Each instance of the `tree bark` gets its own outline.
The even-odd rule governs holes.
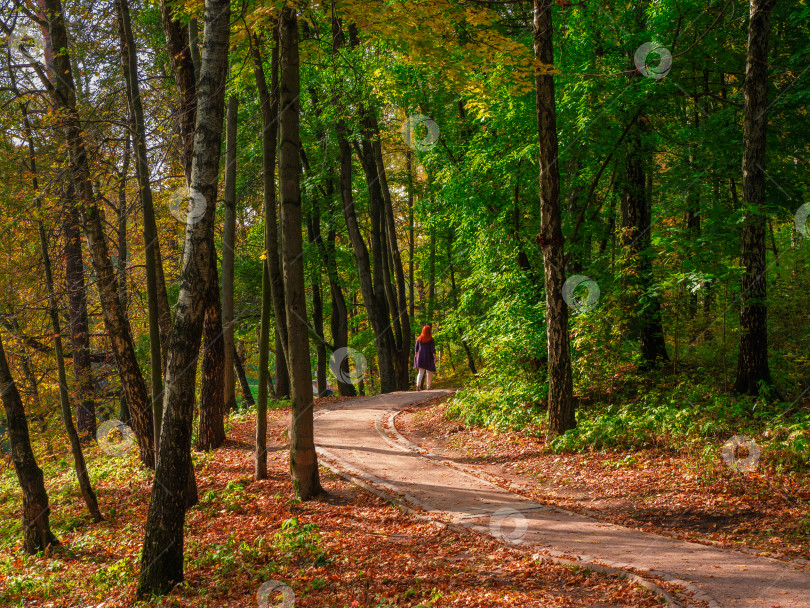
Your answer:
[[[199,103],[197,109],[190,186],[193,194],[203,196],[206,203],[206,212],[196,221],[187,221],[179,294],[170,338],[166,371],[163,425],[158,460],[146,524],[137,599],[144,599],[153,594],[162,595],[184,579],[183,566],[184,518],[191,466],[191,436],[195,389],[195,369],[201,341],[207,296],[210,287],[213,239],[225,100],[224,96],[229,46],[230,3],[226,0],[205,0],[205,36],[199,86]]]
[[[44,476],[36,461],[31,445],[29,431],[23,403],[10,371],[0,334],[0,391],[7,421],[13,462],[23,495],[22,523],[23,537],[23,550],[31,556],[59,542],[51,531],[49,523],[50,510],[48,497],[44,484]]]
[[[125,80],[131,119],[135,163],[144,223],[145,262],[146,276],[150,343],[152,412],[155,446],[159,443],[162,413],[163,373],[162,345],[166,343],[171,323],[171,319],[160,252],[150,179],[150,170],[148,161],[144,117],[137,70],[137,53],[131,27],[128,0],[116,0],[122,69]]]
[[[287,330],[284,281],[281,267],[278,216],[275,181],[276,151],[278,140],[279,85],[278,80],[278,41],[275,42],[271,63],[271,89],[268,90],[258,38],[253,40],[252,51],[256,83],[262,115],[263,183],[265,223],[265,247],[269,294],[272,301],[272,309],[275,316],[276,370],[275,396],[279,399],[289,396],[289,375],[287,367]]]
[[[244,402],[249,407],[253,407],[255,403],[250,386],[247,379],[241,357],[234,346],[233,354],[233,358],[236,374],[239,380],[242,389]]]
[[[282,250],[288,343],[287,360],[291,383],[292,410],[290,461],[292,481],[298,498],[308,500],[324,492],[320,484],[313,434],[314,429],[309,344],[306,321],[306,301],[303,256],[302,221],[300,190],[300,100],[300,85],[297,17],[295,9],[285,6],[280,13],[280,127],[279,172],[282,230]]]
[[[217,261],[216,250],[212,242],[210,249],[211,259],[209,269],[210,273],[208,291],[206,298],[206,309],[203,327],[203,353],[199,427],[196,448],[201,451],[208,451],[218,448],[225,440],[224,418],[225,410],[224,392],[225,388],[225,359],[219,283],[216,268]]]
[[[316,367],[316,377],[319,396],[324,396],[327,388],[326,366],[327,368],[326,347],[323,326],[323,302],[321,286],[321,274],[320,270],[321,260],[319,259],[311,271],[310,278],[312,293],[312,325],[318,339],[316,343],[317,362]],[[320,249],[320,244],[322,237],[320,230],[320,213],[317,200],[312,200],[313,209],[307,224],[309,241],[316,246],[316,250]]]
[[[758,395],[762,385],[769,390],[773,384],[768,362],[766,244],[766,215],[764,210],[767,121],[768,50],[771,25],[771,12],[776,0],[750,0],[750,14],[746,71],[744,86],[744,136],[742,192],[745,212],[742,239],[742,263],[745,268],[741,281],[741,331],[735,390],[743,394]]]
[[[348,311],[337,267],[335,247],[336,235],[336,227],[333,222],[329,227],[327,235],[327,242],[322,245],[329,280],[332,311],[330,319],[330,325],[333,343],[336,350],[348,347]],[[340,396],[356,396],[356,390],[353,384],[344,382],[338,376],[337,383]],[[349,358],[343,358],[339,363],[343,378],[349,377]]]
[[[63,228],[65,239],[64,251],[65,267],[65,280],[68,297],[69,322],[73,355],[73,367],[75,383],[74,398],[76,405],[76,417],[79,437],[84,442],[95,440],[96,430],[95,386],[90,356],[90,343],[87,307],[87,295],[82,254],[81,223],[80,213],[75,206],[72,183],[68,183],[66,187],[68,195]]]
[[[130,134],[127,130],[124,147],[121,173],[119,175],[120,180],[118,190],[117,251],[118,255],[117,264],[117,275],[119,299],[123,315],[128,317],[128,292],[127,265],[128,249],[127,245],[128,211],[128,202],[126,196],[126,184],[129,171],[130,155]],[[130,425],[131,421],[125,392],[121,389],[119,399],[119,420],[125,424]]]
[[[226,124],[226,161],[224,195],[223,200],[224,205],[222,261],[222,313],[224,361],[224,406],[226,413],[235,409],[235,381],[234,372],[235,368],[234,319],[234,274],[236,211],[236,164],[237,140],[238,95],[232,94],[228,101]]]
[[[73,423],[63,349],[58,305],[55,293],[47,236],[43,220],[38,218],[37,223],[46,289],[48,294],[48,311],[52,327],[59,386],[59,397],[63,421],[69,441],[80,490],[93,520],[97,523],[103,519],[100,512],[95,494],[92,489],[78,433]],[[29,168],[32,178],[32,189],[37,197],[35,205],[38,212],[41,213],[36,157],[33,137],[26,106],[21,104],[25,136],[27,140],[29,155]],[[89,352],[79,354],[85,358],[84,363],[89,364]],[[81,262],[81,246],[79,245],[79,265]],[[74,365],[78,353],[74,350]],[[85,310],[85,336],[86,334],[86,308]],[[75,233],[68,236],[76,239]],[[74,280],[76,268],[71,268],[74,273]],[[12,84],[16,87],[12,75]],[[75,219],[71,215],[68,221]]]
[[[555,98],[553,74],[537,73],[535,77],[539,147],[540,189],[540,208],[541,230],[538,240],[543,252],[545,276],[549,392],[548,397],[548,437],[555,437],[576,426],[574,408],[567,305],[563,298],[564,270],[564,239],[562,234]],[[552,66],[554,62],[553,49],[552,2],[548,0],[534,0],[534,53],[536,60],[545,65]]]
[[[255,448],[254,475],[257,480],[267,478],[267,451],[266,447],[270,326],[271,308],[276,312],[276,357],[277,367],[287,369],[280,330],[286,335],[286,314],[284,310],[284,286],[279,263],[277,234],[275,173],[278,126],[278,83],[279,45],[276,39],[272,51],[271,68],[272,90],[268,91],[259,39],[254,37],[251,47],[254,64],[254,74],[262,115],[262,152],[264,227],[264,246],[265,250],[262,280],[262,305],[259,344],[259,361],[257,399],[257,418]],[[277,382],[280,374],[276,373]]]
[[[196,80],[197,72],[192,57],[192,53],[189,42],[190,38],[188,27],[181,22],[168,0],[160,0],[161,19],[168,52],[179,100],[178,113],[178,123],[181,139],[181,155],[187,184],[190,183],[194,143],[194,135],[197,101],[197,89]]]
[[[61,52],[51,54],[50,72],[54,80],[51,95],[67,140],[73,180],[78,196],[82,203],[85,232],[94,268],[105,323],[131,414],[133,430],[138,440],[141,462],[148,467],[154,466],[154,449],[153,424],[146,387],[136,359],[130,324],[123,311],[119,297],[117,279],[110,258],[100,211],[97,205],[91,179],[91,172],[81,130],[81,123],[76,104],[76,93],[61,0],[43,0],[48,21],[48,36],[47,45]]]

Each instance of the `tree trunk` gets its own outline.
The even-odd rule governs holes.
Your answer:
[[[203,353],[199,427],[196,448],[201,451],[208,451],[218,448],[225,440],[224,418],[225,410],[224,392],[225,368],[225,360],[220,293],[216,265],[217,261],[216,250],[212,242],[210,250],[211,259],[209,269],[210,274],[205,317],[203,327]]]
[[[84,443],[95,439],[96,431],[95,387],[90,356],[90,343],[87,308],[87,296],[82,255],[81,222],[80,214],[74,203],[73,184],[69,182],[66,186],[68,194],[66,198],[67,205],[63,227],[65,239],[64,251],[65,265],[65,280],[68,297],[69,320],[73,357],[73,367],[75,382],[74,398],[77,410],[76,417],[79,436]]]
[[[330,325],[333,343],[336,350],[348,347],[348,313],[346,303],[339,276],[337,266],[335,247],[336,233],[336,227],[333,223],[329,226],[326,245],[322,243],[324,257],[326,261],[327,274],[329,279],[332,311]],[[356,396],[356,390],[353,384],[344,382],[338,376],[337,383],[340,396]],[[349,377],[349,358],[345,357],[339,363],[343,379]]]
[[[63,350],[58,304],[56,298],[47,238],[43,220],[38,218],[37,223],[41,257],[44,271],[46,288],[48,295],[48,311],[52,327],[59,386],[59,394],[62,418],[69,440],[80,490],[93,520],[97,523],[103,519],[100,512],[95,494],[92,489],[79,437],[73,422]],[[41,215],[36,158],[34,143],[26,106],[21,104],[25,136],[27,140],[29,153],[29,168],[32,178],[32,189],[37,197],[35,207]],[[85,352],[85,363],[89,364],[89,353]],[[79,263],[81,263],[81,246],[79,245]],[[76,268],[70,268],[74,273],[72,280],[76,278],[75,274]],[[72,221],[74,217],[70,216],[68,221]],[[76,238],[74,233],[68,237]],[[12,84],[16,87],[12,75]],[[68,285],[73,286],[69,278]],[[5,387],[7,381],[1,381]],[[76,353],[74,350],[74,365]],[[16,392],[16,386],[12,389]]]
[[[127,264],[128,250],[127,246],[128,206],[126,195],[126,183],[129,170],[130,154],[130,138],[129,131],[127,131],[124,147],[122,167],[118,192],[117,250],[118,254],[117,267],[117,275],[119,298],[123,315],[128,317],[128,295]],[[125,392],[121,389],[119,399],[119,420],[129,426],[131,422]]]
[[[23,549],[27,554],[34,555],[59,542],[51,531],[49,523],[50,510],[48,497],[44,484],[43,472],[38,466],[31,446],[29,431],[23,404],[9,368],[0,334],[0,394],[4,407],[11,447],[12,458],[23,496],[22,522],[23,538]]]
[[[541,231],[538,240],[543,252],[545,276],[549,392],[548,397],[548,437],[555,437],[576,426],[573,397],[567,305],[563,298],[564,270],[564,241],[561,225],[560,192],[554,82],[552,73],[540,73],[535,76],[539,147]],[[548,0],[534,0],[534,54],[537,61],[549,66],[554,64],[552,33],[552,2]]]
[[[284,289],[279,262],[277,237],[275,172],[278,125],[278,41],[273,45],[271,65],[272,90],[268,91],[260,48],[259,39],[254,37],[251,47],[254,64],[254,73],[261,109],[263,126],[262,139],[263,204],[264,208],[264,244],[265,248],[262,281],[262,305],[259,344],[259,360],[257,406],[257,417],[254,473],[256,480],[267,479],[267,456],[266,443],[269,359],[270,319],[271,307],[276,314],[277,369],[282,366],[286,369],[286,360],[279,347],[282,339],[278,332],[283,328],[286,337],[286,316],[284,310]],[[277,382],[281,374],[278,370],[276,376]]]
[[[162,412],[162,402],[163,384],[162,379],[163,361],[161,353],[162,345],[166,343],[171,321],[161,258],[152,196],[145,130],[144,115],[140,93],[137,70],[137,53],[131,27],[128,0],[116,0],[123,75],[125,80],[132,127],[133,145],[140,198],[143,212],[144,226],[145,260],[150,343],[152,411],[155,446],[159,443]]]
[[[241,357],[234,346],[233,353],[233,358],[236,374],[239,380],[242,389],[244,402],[249,407],[253,407],[255,403],[250,386],[247,379],[244,369]]]
[[[453,234],[452,227],[448,233],[448,257],[449,271],[451,283],[451,291],[454,309],[458,315],[459,304],[455,278],[453,258]],[[467,358],[469,369],[473,375],[478,374],[473,356],[467,340],[461,327],[458,328],[459,337]],[[452,351],[448,347],[448,352]]]
[[[436,291],[435,290],[435,269],[436,247],[436,240],[435,229],[431,227],[429,255],[428,299],[427,314],[427,324],[432,324],[435,310]]]
[[[117,279],[110,258],[100,212],[96,202],[92,184],[90,166],[81,131],[81,124],[76,105],[76,95],[67,36],[62,9],[61,0],[43,0],[49,21],[47,46],[61,51],[52,55],[50,69],[51,73],[60,75],[53,83],[51,95],[67,140],[73,180],[79,199],[83,204],[85,232],[93,264],[102,307],[105,325],[113,350],[132,418],[132,426],[138,440],[141,462],[148,467],[154,466],[154,448],[153,425],[145,383],[137,362],[129,322],[123,312],[118,294]]]
[[[742,238],[742,262],[745,268],[741,281],[741,333],[735,390],[743,394],[758,395],[763,384],[769,390],[773,385],[768,362],[766,242],[766,216],[764,211],[767,119],[768,52],[772,9],[776,0],[750,0],[750,16],[744,95],[745,101],[744,122],[743,178],[742,185],[745,214]]]
[[[181,22],[168,0],[160,0],[161,19],[169,57],[179,98],[178,119],[181,142],[182,158],[186,183],[190,183],[192,162],[194,146],[194,136],[197,101],[197,93],[196,77],[199,70],[196,71],[189,42],[190,38],[189,28]]]
[[[224,361],[224,401],[225,411],[229,412],[235,409],[235,382],[234,371],[235,367],[234,320],[234,277],[236,206],[236,170],[238,95],[232,94],[228,101],[226,124],[226,162],[223,204],[224,215],[223,224],[222,269],[222,313]]]
[[[320,483],[313,434],[314,427],[309,345],[306,320],[306,301],[303,256],[302,221],[300,190],[300,135],[299,131],[300,87],[297,15],[295,9],[285,6],[280,13],[280,122],[279,174],[282,230],[282,250],[288,343],[287,360],[291,383],[292,410],[290,462],[292,480],[298,499],[307,500],[323,493]]]
[[[321,284],[320,259],[318,259],[311,272],[312,306],[312,325],[318,340],[316,344],[317,361],[316,376],[319,396],[324,396],[327,388],[326,367],[327,367],[326,348],[323,326],[323,304]],[[309,242],[319,249],[322,238],[320,230],[320,213],[317,200],[312,200],[313,209],[307,225],[308,229]]]
[[[409,316],[412,321],[414,318],[415,310],[414,287],[414,257],[415,249],[414,226],[414,201],[413,182],[412,153],[409,147],[406,151],[406,167],[408,178],[408,188],[409,236]]]
[[[397,374],[397,384],[399,390],[408,390],[410,381],[411,333],[410,319],[403,266],[398,241],[392,201],[383,158],[378,126],[375,119],[372,125],[375,132],[373,145],[383,197],[384,210],[383,217],[383,233],[386,237],[388,248],[390,254],[387,258],[392,267],[392,273],[396,286],[396,294],[389,294],[391,313],[394,319],[395,339],[395,351]],[[387,287],[391,281],[386,282]]]
[[[191,426],[193,414],[195,389],[195,369],[201,341],[207,296],[209,292],[211,275],[210,266],[215,257],[212,248],[225,100],[224,95],[228,60],[230,5],[226,0],[205,0],[205,36],[199,85],[200,101],[197,108],[190,186],[192,194],[204,197],[207,211],[196,221],[187,221],[178,301],[168,347],[169,351],[166,371],[163,427],[158,460],[146,524],[137,599],[145,599],[153,594],[164,594],[184,579],[183,566],[184,518],[191,466]]]

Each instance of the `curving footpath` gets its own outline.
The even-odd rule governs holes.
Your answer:
[[[393,425],[394,415],[403,407],[441,395],[448,391],[434,390],[418,392],[400,392],[342,402],[334,409],[321,410],[316,414],[315,433],[320,463],[373,491],[405,506],[423,508],[428,516],[489,534],[515,546],[542,552],[541,557],[564,562],[575,560],[595,570],[647,573],[679,584],[711,608],[806,608],[810,606],[810,567],[670,538],[607,523],[529,499],[492,484],[476,474],[473,468],[460,466],[423,451],[400,435]],[[627,575],[662,594],[671,606],[682,606],[684,599],[677,600],[635,575]]]

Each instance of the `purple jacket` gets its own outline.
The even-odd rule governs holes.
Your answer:
[[[435,373],[435,342],[432,340],[429,342],[423,344],[417,338],[415,348],[414,369],[420,368]]]

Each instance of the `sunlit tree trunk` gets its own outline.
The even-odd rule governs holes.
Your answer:
[[[564,241],[561,224],[560,191],[554,82],[552,74],[539,72],[535,76],[539,147],[541,232],[537,238],[543,253],[545,273],[547,341],[548,353],[548,436],[553,437],[575,427],[568,319],[568,308],[562,293],[564,281]],[[552,66],[554,62],[552,36],[553,32],[551,11],[553,3],[548,0],[534,0],[534,53],[536,60],[545,66]]]
[[[745,268],[741,282],[741,330],[735,390],[744,394],[759,395],[761,384],[769,388],[773,385],[768,362],[766,243],[766,216],[764,211],[767,119],[768,52],[772,10],[776,0],[750,0],[750,17],[744,95],[745,102],[744,119],[743,182],[744,224],[742,238],[742,263]]]

